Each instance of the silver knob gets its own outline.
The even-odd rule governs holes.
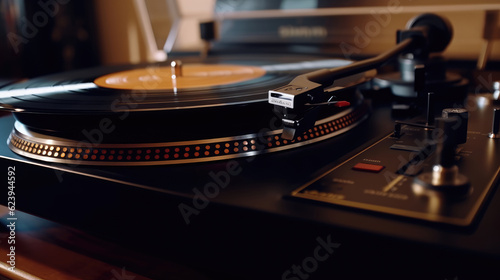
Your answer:
[[[491,138],[495,139],[500,138],[500,134],[499,129],[500,131],[500,109],[496,108],[495,108],[493,112],[492,133],[491,131],[489,134],[489,138]]]
[[[496,100],[500,100],[500,81],[495,81],[493,84],[493,99]]]

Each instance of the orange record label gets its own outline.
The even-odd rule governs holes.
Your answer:
[[[189,89],[218,86],[247,81],[264,76],[265,70],[259,67],[219,64],[186,64],[180,69],[175,70],[171,67],[150,67],[119,72],[114,73],[102,76],[94,80],[95,84],[101,87],[117,89],[135,90],[139,89],[148,90],[166,90]]]

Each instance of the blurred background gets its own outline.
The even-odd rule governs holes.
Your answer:
[[[198,54],[206,45],[200,38],[199,23],[211,20],[218,22],[214,44],[233,44],[237,50],[245,51],[245,45],[272,46],[272,50],[289,49],[289,44],[320,47],[313,50],[331,56],[365,57],[379,53],[395,45],[395,31],[404,27],[409,19],[424,12],[435,12],[448,17],[454,27],[454,39],[444,54],[449,58],[463,60],[476,60],[487,51],[491,60],[500,60],[500,49],[496,41],[500,36],[498,18],[499,0],[463,0],[445,1],[421,0],[334,1],[314,0],[256,0],[252,1],[228,0],[104,0],[88,1],[66,0],[0,0],[0,78],[27,78],[52,73],[102,65],[167,61],[169,53]],[[312,15],[322,19],[311,22]]]

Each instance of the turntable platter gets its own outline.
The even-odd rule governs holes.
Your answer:
[[[339,98],[349,101],[351,106],[344,108],[326,105],[315,127],[294,141],[281,140],[282,122],[273,111],[273,106],[267,102],[268,89],[284,85],[299,73],[318,69],[342,66],[352,62],[347,60],[310,58],[306,60],[277,57],[263,60],[221,59],[205,62],[189,61],[180,68],[168,65],[125,66],[90,69],[47,76],[4,87],[0,91],[0,107],[13,112],[17,121],[9,140],[9,146],[14,152],[30,158],[51,162],[91,165],[148,165],[173,164],[212,161],[286,150],[317,142],[346,132],[367,118],[369,109],[361,94],[356,93],[356,86],[371,78],[363,73],[352,79],[335,83]]]

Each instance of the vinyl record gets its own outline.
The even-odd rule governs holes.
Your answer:
[[[357,84],[367,80],[363,74],[345,81],[336,81],[335,88],[345,88],[337,94],[352,104],[347,109],[327,105],[314,130],[292,142],[281,140],[281,120],[273,113],[273,106],[268,103],[267,96],[269,90],[286,84],[297,75],[323,68],[331,68],[348,64],[347,60],[312,58],[268,57],[259,58],[252,56],[246,59],[240,55],[236,58],[224,56],[201,61],[196,59],[177,61],[173,64],[122,66],[88,69],[43,77],[7,86],[0,91],[0,106],[7,110],[13,111],[17,122],[10,139],[10,146],[16,152],[26,156],[47,161],[105,165],[143,165],[179,163],[205,161],[245,156],[287,149],[318,141],[344,132],[367,117],[368,109],[361,96],[355,93]]]
[[[324,68],[330,68],[350,64],[348,60],[332,59],[301,60],[294,62],[282,62],[278,59],[241,59],[223,58],[183,63],[182,70],[183,74],[173,79],[171,64],[133,65],[95,68],[46,76],[2,88],[0,92],[0,106],[19,112],[61,114],[87,114],[132,111],[159,111],[245,104],[255,102],[267,102],[267,91],[288,82],[299,73]]]

